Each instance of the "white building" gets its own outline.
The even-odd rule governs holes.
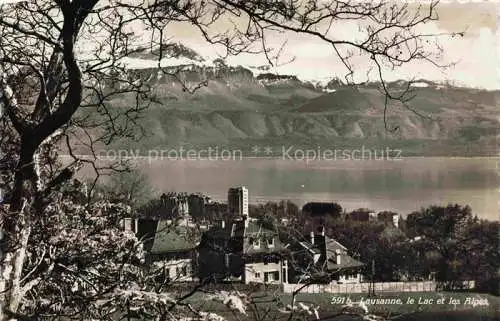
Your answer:
[[[138,229],[139,219],[135,218],[124,218],[120,220],[120,224],[122,228],[126,231],[131,231],[134,233],[138,233]]]

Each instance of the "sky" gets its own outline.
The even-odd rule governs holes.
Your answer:
[[[465,37],[440,38],[440,43],[444,50],[444,55],[438,63],[443,64],[455,63],[453,67],[442,69],[421,62],[408,64],[403,68],[393,71],[387,70],[384,75],[385,79],[390,80],[420,78],[441,82],[448,82],[457,85],[487,89],[500,89],[500,15],[500,1],[483,0],[465,1],[442,0],[438,7],[439,21],[427,23],[421,31],[427,33],[448,33],[465,31]],[[342,63],[336,56],[331,46],[319,39],[294,33],[268,34],[267,42],[278,49],[286,40],[287,44],[282,53],[280,62],[284,64],[269,71],[278,73],[295,75],[304,80],[313,80],[324,81],[335,77],[344,78],[346,70]],[[224,52],[221,48],[216,48],[205,41],[198,30],[185,24],[173,24],[168,27],[167,34],[172,40],[188,46],[209,59],[214,59]],[[267,60],[262,55],[241,55],[228,58],[228,63],[232,65],[257,66],[266,64]],[[370,61],[357,56],[353,61],[355,69],[355,81],[365,81]],[[354,39],[357,35],[357,25],[342,24],[335,27],[335,37],[343,39]],[[218,28],[227,29],[233,26],[222,23]],[[0,3],[12,2],[17,0],[0,0]],[[369,80],[375,80],[376,76],[373,72]]]
[[[454,63],[453,67],[444,70],[428,64],[418,63],[410,64],[399,70],[388,72],[384,75],[388,80],[419,78],[442,82],[447,81],[458,85],[488,89],[500,89],[500,31],[499,27],[500,17],[500,3],[496,2],[477,1],[472,3],[447,2],[439,4],[438,10],[439,20],[426,25],[422,32],[445,33],[466,31],[464,37],[446,38],[440,38],[440,43],[444,50],[443,60],[438,61],[442,64]],[[317,80],[335,77],[343,78],[347,72],[329,45],[320,40],[307,36],[298,35],[294,33],[285,33],[269,41],[276,43],[275,47],[280,47],[284,40],[288,41],[281,61],[286,62],[293,58],[293,62],[274,69],[277,73],[294,74],[305,80]],[[207,45],[196,30],[191,30],[183,26],[173,27],[169,30],[169,34],[199,52],[211,57],[215,55],[213,47]],[[262,55],[253,56],[243,55],[230,58],[231,64],[257,65],[265,64],[266,60]],[[351,39],[356,36],[357,26],[343,26],[337,30],[336,36],[347,39]],[[355,61],[356,72],[360,81],[365,80],[368,62],[361,58]]]

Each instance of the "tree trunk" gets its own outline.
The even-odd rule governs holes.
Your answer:
[[[16,223],[13,225],[14,229],[4,231],[7,236],[7,248],[1,259],[0,288],[0,302],[1,306],[0,313],[0,321],[12,320],[11,315],[17,313],[24,294],[21,284],[22,273],[27,251],[27,247],[31,229],[26,219],[26,200],[16,218]]]

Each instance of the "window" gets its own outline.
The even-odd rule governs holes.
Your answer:
[[[254,249],[256,249],[260,248],[260,239],[256,238],[257,239],[252,239],[251,243],[252,243]]]
[[[186,266],[179,266],[177,267],[176,268],[176,276],[179,277],[186,276],[187,272]]]
[[[256,279],[260,279],[261,277],[261,276],[260,272],[255,272],[254,275],[255,280]]]
[[[267,241],[267,246],[271,248],[274,247],[274,238],[270,237],[272,238],[268,238]]]
[[[264,282],[270,282],[279,281],[279,271],[274,271],[272,272],[265,272],[264,275]]]

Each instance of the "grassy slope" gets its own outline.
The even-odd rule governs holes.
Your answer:
[[[419,115],[392,102],[387,109],[387,128],[384,122],[384,101],[378,90],[370,87],[357,88],[344,87],[332,93],[322,93],[309,86],[293,81],[264,86],[244,73],[231,75],[210,83],[193,95],[184,92],[167,79],[159,79],[155,85],[155,91],[162,104],[153,106],[146,113],[142,123],[149,135],[147,139],[136,144],[123,141],[113,147],[148,150],[153,149],[177,148],[181,145],[197,148],[215,146],[247,150],[253,145],[269,145],[278,149],[284,144],[309,148],[319,146],[326,148],[333,146],[356,148],[362,145],[372,148],[387,147],[403,149],[406,156],[421,155],[447,156],[452,155],[496,155],[496,140],[497,130],[500,126],[498,116],[500,92],[490,92],[459,88],[416,88],[416,96],[408,106],[417,111]],[[112,103],[117,107],[125,104],[126,100],[118,99]]]
[[[498,311],[500,304],[500,298],[496,296],[472,293],[459,293],[403,293],[381,294],[375,298],[399,298],[405,303],[401,305],[378,305],[368,306],[370,313],[385,316],[406,315],[399,320],[413,320],[417,321],[432,320],[474,321],[479,320],[498,320]],[[340,313],[341,304],[332,304],[332,297],[349,297],[355,302],[362,297],[366,298],[366,294],[308,294],[302,293],[297,295],[296,301],[320,306],[320,317],[323,318]],[[291,300],[291,294],[266,295],[262,293],[254,293],[253,297],[257,311],[261,316],[268,312],[268,320],[273,320],[275,316],[279,320],[285,320],[288,316],[278,311],[281,304],[289,304]],[[187,300],[198,308],[231,317],[231,313],[222,304],[203,300],[200,293]],[[489,301],[489,306],[474,307],[463,304],[467,297],[485,298]],[[427,299],[434,299],[434,303],[440,298],[445,298],[445,304],[418,304],[418,298]],[[460,300],[461,304],[456,305],[448,304],[451,297]],[[406,304],[409,298],[414,298],[415,304]],[[251,308],[249,315],[246,319],[251,321],[253,317]],[[356,320],[354,317],[346,320]]]

